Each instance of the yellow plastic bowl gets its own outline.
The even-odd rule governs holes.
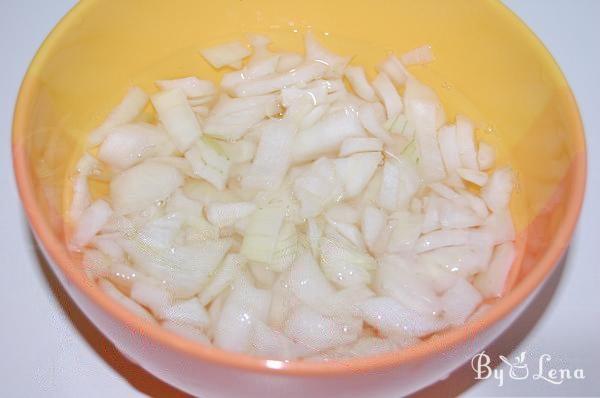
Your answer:
[[[493,0],[316,1],[223,0],[218,2],[141,0],[115,1],[88,0],[77,5],[57,26],[39,50],[23,82],[15,113],[13,139],[14,166],[21,197],[33,231],[61,282],[84,312],[126,355],[157,376],[189,392],[204,396],[326,396],[365,396],[404,395],[438,379],[482,349],[507,328],[547,278],[569,243],[583,199],[586,168],[584,136],[575,101],[557,65],[536,37],[506,7]],[[153,91],[153,80],[194,75],[216,79],[217,75],[199,56],[198,49],[251,32],[270,34],[280,49],[301,49],[301,32],[315,30],[326,45],[342,54],[356,54],[355,62],[372,67],[391,50],[399,53],[424,44],[431,44],[437,61],[412,71],[439,93],[452,118],[457,110],[477,121],[479,138],[498,147],[501,163],[510,163],[518,174],[518,186],[511,205],[516,222],[521,255],[511,278],[512,289],[478,321],[450,331],[402,352],[332,363],[280,362],[235,354],[193,343],[139,319],[105,296],[93,283],[89,282],[65,245],[63,220],[64,208],[63,198],[73,160],[81,154],[83,138],[103,118],[132,84]]]

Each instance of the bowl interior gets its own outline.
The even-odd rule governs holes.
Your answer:
[[[374,73],[374,65],[390,51],[400,53],[424,44],[432,46],[437,61],[424,67],[413,67],[411,71],[438,91],[451,119],[459,110],[477,123],[479,138],[496,146],[500,154],[499,163],[511,165],[517,172],[518,186],[511,205],[517,227],[521,252],[520,267],[515,269],[513,290],[522,292],[505,302],[504,313],[531,291],[549,271],[567,245],[581,203],[585,170],[585,148],[577,109],[567,84],[551,57],[531,32],[497,1],[456,0],[451,2],[399,0],[394,2],[375,0],[367,2],[334,0],[330,1],[275,2],[264,0],[201,2],[190,0],[133,0],[125,2],[91,0],[78,5],[58,26],[39,51],[24,81],[15,116],[13,144],[17,178],[28,215],[43,244],[70,279],[84,286],[84,274],[76,267],[67,267],[63,220],[66,187],[70,185],[70,170],[83,149],[83,137],[101,121],[132,84],[153,92],[154,80],[194,75],[215,80],[218,76],[199,55],[198,49],[230,39],[243,37],[244,33],[266,33],[272,37],[276,48],[302,50],[302,32],[313,30],[326,45],[343,54],[355,54],[354,63],[366,65]]]

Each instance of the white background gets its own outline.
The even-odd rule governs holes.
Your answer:
[[[125,360],[93,327],[65,295],[37,253],[31,239],[16,191],[11,165],[10,142],[12,111],[20,82],[33,55],[49,31],[76,1],[70,0],[0,0],[0,129],[2,137],[0,160],[0,186],[3,190],[0,223],[0,266],[4,268],[0,280],[0,397],[120,397],[124,396],[181,397],[185,396]],[[537,367],[537,356],[544,353],[552,354],[554,367],[583,368],[586,376],[584,381],[566,381],[559,387],[540,380],[516,381],[506,380],[504,387],[498,387],[495,379],[475,383],[470,367],[462,368],[443,381],[419,393],[418,397],[463,396],[588,396],[600,394],[600,267],[598,254],[600,183],[600,50],[597,42],[599,37],[600,0],[508,0],[507,4],[536,32],[560,64],[576,95],[586,128],[589,159],[589,175],[585,205],[576,235],[565,260],[539,298],[510,331],[495,342],[488,350],[492,355],[503,354],[511,357],[522,351],[528,351],[528,365]]]

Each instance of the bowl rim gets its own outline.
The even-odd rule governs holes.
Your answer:
[[[72,260],[63,242],[56,238],[44,218],[42,209],[35,199],[35,187],[31,179],[25,146],[22,139],[25,134],[26,119],[31,99],[35,93],[32,70],[45,62],[50,50],[74,20],[97,2],[79,2],[58,23],[42,43],[31,63],[21,85],[14,113],[12,135],[13,166],[18,189],[25,212],[37,241],[47,257],[55,264],[54,271],[61,272],[78,291],[107,314],[127,326],[133,331],[183,355],[215,364],[256,372],[303,376],[329,376],[371,371],[393,367],[412,361],[417,361],[459,345],[471,337],[476,336],[504,318],[529,298],[550,274],[568,247],[582,207],[587,175],[587,162],[585,138],[580,114],[573,93],[557,63],[538,37],[515,13],[498,0],[486,0],[489,7],[510,20],[537,49],[539,53],[547,58],[546,67],[555,69],[558,82],[566,88],[568,99],[572,104],[566,117],[582,148],[582,153],[575,153],[571,168],[574,177],[570,188],[573,195],[564,215],[564,220],[557,232],[553,241],[536,265],[517,286],[500,299],[479,320],[445,332],[438,338],[396,351],[376,356],[328,362],[288,361],[273,360],[235,353],[203,345],[184,338],[138,317],[111,299],[72,266]]]

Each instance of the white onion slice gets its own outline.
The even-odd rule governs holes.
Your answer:
[[[508,208],[514,183],[513,173],[509,167],[503,167],[505,168],[496,169],[491,175],[488,182],[482,190],[481,195],[490,209],[493,211],[499,211]]]
[[[392,54],[380,64],[376,66],[378,70],[385,73],[393,80],[395,84],[400,85],[404,84],[410,76],[409,72],[408,72],[404,66],[398,58]]]
[[[387,117],[389,119],[394,119],[402,112],[403,108],[402,98],[401,98],[389,77],[383,73],[379,73],[372,83],[374,90],[377,95],[383,102],[385,106]]]
[[[93,238],[102,228],[110,218],[113,212],[109,204],[103,200],[99,199],[94,202],[86,209],[84,210],[79,219],[72,238],[71,243],[75,248],[80,248],[88,244]]]
[[[418,47],[405,53],[401,56],[401,60],[404,65],[421,65],[429,63],[435,60],[433,53],[429,44],[424,46]]]
[[[442,319],[430,314],[425,314],[409,309],[393,298],[385,297],[374,297],[365,301],[360,306],[365,322],[377,329],[385,335],[406,334],[419,337],[428,335],[443,329],[448,325]]]
[[[486,298],[493,297],[498,297],[503,293],[510,270],[515,258],[515,248],[513,242],[506,242],[496,247],[491,261],[487,270],[484,271],[477,275],[474,280],[474,285]]]
[[[357,66],[348,66],[345,70],[345,76],[348,80],[354,91],[357,95],[366,101],[373,102],[377,101],[377,97],[371,85],[368,81],[363,67]]]
[[[180,89],[172,89],[172,90],[160,92],[152,96],[152,102],[158,114],[158,118],[165,127],[175,145],[180,152],[185,152],[202,133],[197,119],[187,100],[185,93]]]
[[[477,154],[474,139],[474,127],[472,122],[464,116],[458,115],[456,118],[456,130],[457,144],[462,166],[465,168],[477,171],[479,168],[477,161]]]
[[[494,148],[490,145],[484,142],[479,142],[479,148],[477,154],[477,160],[479,164],[481,170],[488,170],[494,166],[495,160],[495,153]]]
[[[445,292],[441,298],[445,318],[451,325],[456,326],[463,324],[481,302],[482,300],[482,295],[468,282],[461,278],[459,278],[454,285]]]
[[[193,76],[170,80],[159,80],[154,83],[161,89],[165,91],[178,88],[184,92],[188,98],[192,98],[203,97],[213,95],[216,93],[216,88],[214,82],[207,80],[201,80]]]
[[[200,51],[203,57],[214,67],[218,69],[224,66],[230,66],[236,68],[242,60],[250,55],[251,53],[247,46],[239,41],[230,42],[203,49]]]
[[[247,189],[268,190],[273,190],[278,188],[281,184],[287,172],[292,160],[293,144],[294,137],[297,131],[296,125],[288,120],[271,119],[260,126],[261,132],[260,140],[251,166],[247,173],[242,177],[242,186]]]
[[[156,320],[148,311],[125,295],[120,291],[111,283],[103,278],[98,281],[99,288],[106,293],[110,297],[125,308],[132,313],[145,320],[151,323],[155,324]]]
[[[117,107],[115,107],[100,126],[89,134],[88,140],[89,146],[96,146],[100,144],[109,133],[112,128],[122,124],[130,123],[139,115],[146,106],[148,100],[148,96],[140,87],[132,87],[127,93]]]

